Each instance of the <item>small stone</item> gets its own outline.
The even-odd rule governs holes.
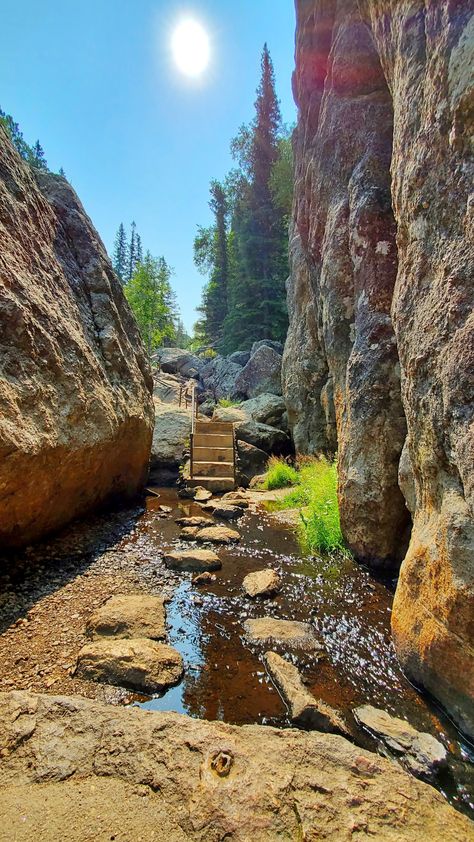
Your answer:
[[[202,529],[198,532],[197,539],[200,542],[208,542],[218,544],[227,544],[240,541],[240,536],[238,532],[227,527],[215,526]]]
[[[244,628],[250,641],[258,643],[265,642],[274,642],[282,644],[290,648],[297,648],[309,651],[322,650],[322,647],[316,638],[313,628],[308,623],[293,621],[276,619],[268,617],[247,620],[244,625]]]
[[[172,507],[164,505],[160,505],[159,507],[160,511],[164,513],[169,514],[173,511]]]
[[[205,502],[209,501],[212,497],[212,493],[208,490],[203,487],[199,486],[194,489],[195,492],[194,497],[195,502]]]
[[[289,706],[291,719],[296,724],[302,727],[327,732],[336,732],[346,735],[350,733],[340,713],[322,701],[315,699],[312,695],[304,686],[298,669],[293,665],[275,652],[266,652],[265,661],[271,677]]]
[[[192,584],[199,586],[211,583],[216,581],[216,575],[211,573],[212,572],[205,571],[193,577]]]
[[[77,662],[76,675],[82,678],[125,687],[149,693],[155,692],[178,682],[183,672],[183,665],[181,656],[173,647],[147,639],[100,639],[87,645],[80,651]]]
[[[177,518],[175,522],[180,525],[184,527],[204,527],[213,524],[213,521],[209,518],[201,516],[190,516],[188,517],[183,517]]]
[[[194,549],[173,551],[164,555],[164,563],[168,568],[180,571],[211,571],[221,569],[222,564],[217,555],[212,550]]]
[[[195,540],[200,530],[199,526],[187,526],[182,529],[179,537],[183,540]]]
[[[435,737],[428,733],[418,731],[406,721],[392,716],[385,711],[369,705],[365,705],[354,709],[353,713],[357,722],[376,736],[407,770],[417,777],[433,780],[438,770],[446,765],[447,757],[445,748]]]
[[[239,506],[235,505],[226,505],[220,504],[214,508],[213,513],[214,517],[221,519],[227,520],[231,520],[238,519],[243,516],[244,512]]]
[[[277,572],[269,568],[249,574],[244,578],[242,585],[243,589],[248,596],[252,598],[259,596],[262,597],[270,597],[279,592],[281,588],[281,580]]]

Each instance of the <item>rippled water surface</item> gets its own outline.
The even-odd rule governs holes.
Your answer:
[[[181,684],[159,697],[134,702],[147,709],[175,711],[210,720],[218,719],[233,723],[256,723],[289,726],[286,707],[264,669],[263,654],[270,647],[252,645],[246,640],[243,624],[247,618],[266,616],[311,622],[325,648],[323,660],[305,653],[292,655],[313,695],[343,711],[357,743],[374,750],[373,739],[357,726],[350,711],[364,702],[383,709],[438,737],[450,751],[450,769],[440,781],[440,787],[457,806],[469,810],[474,784],[472,761],[474,756],[447,718],[408,682],[398,666],[390,639],[390,614],[393,595],[388,584],[372,577],[368,570],[347,559],[312,559],[302,557],[293,533],[263,511],[245,513],[236,526],[242,538],[239,545],[217,550],[223,563],[214,583],[201,587],[193,586],[190,574],[184,574],[168,608],[170,641],[182,654],[186,670]],[[160,498],[148,498],[147,511],[137,523],[133,534],[124,540],[133,542],[144,558],[152,558],[165,548],[190,545],[179,541],[180,530],[173,519],[184,514],[203,514],[199,506],[178,498],[173,490],[160,489]],[[271,600],[251,601],[243,595],[241,583],[246,574],[269,566],[281,572],[283,585],[281,593]],[[173,516],[165,520],[156,518],[160,504],[173,506]]]

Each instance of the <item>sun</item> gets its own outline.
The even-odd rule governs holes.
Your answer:
[[[186,18],[178,23],[173,33],[171,45],[174,61],[181,72],[190,77],[196,77],[203,73],[208,65],[210,56],[210,47],[208,34],[202,25],[197,21],[191,18]]]

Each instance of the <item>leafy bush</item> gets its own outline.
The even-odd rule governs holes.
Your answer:
[[[270,506],[273,510],[300,508],[301,521],[298,527],[298,535],[302,548],[308,553],[319,552],[328,554],[338,552],[344,555],[349,555],[349,551],[345,547],[340,525],[340,519],[337,495],[337,461],[331,462],[324,458],[305,459],[300,465],[298,485],[281,500],[273,502]]]
[[[216,351],[212,348],[208,348],[200,353],[199,355],[201,359],[210,360],[214,359],[218,355]]]
[[[236,407],[240,406],[241,402],[241,401],[232,400],[229,396],[228,398],[222,398],[218,400],[218,406],[224,408]]]
[[[271,457],[268,463],[268,469],[265,476],[264,487],[268,490],[272,490],[294,485],[300,482],[300,478],[297,470],[289,465],[283,460],[276,457]]]

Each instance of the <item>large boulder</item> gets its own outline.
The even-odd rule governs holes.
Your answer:
[[[178,374],[186,378],[197,378],[200,372],[205,365],[205,362],[195,355],[188,351],[176,348],[160,348],[153,356],[153,360],[159,363],[161,370],[166,373],[173,374]]]
[[[94,611],[87,623],[86,632],[90,638],[104,637],[125,638],[148,638],[157,640],[166,638],[166,615],[164,601],[162,597],[144,594],[119,595],[111,596],[104,604]]]
[[[452,808],[434,788],[412,777],[393,762],[353,745],[341,736],[254,725],[240,727],[217,721],[210,722],[173,713],[110,706],[77,697],[39,696],[20,691],[0,694],[0,745],[6,746],[0,758],[0,838],[6,840],[56,842],[60,838],[72,842],[94,839],[104,842],[114,835],[120,840],[165,839],[174,842],[199,842],[228,839],[234,842],[325,839],[331,842],[367,837],[388,842],[420,842],[425,839],[458,842],[472,838],[472,825],[467,817]]]
[[[237,351],[230,354],[227,358],[228,360],[241,366],[245,366],[249,360],[251,355],[250,351]]]
[[[282,452],[289,443],[288,435],[283,431],[267,425],[250,420],[241,422],[235,423],[235,433],[237,441],[244,441],[270,454]]]
[[[284,399],[280,396],[267,393],[263,393],[256,397],[245,401],[240,406],[240,411],[255,421],[283,430],[287,431],[288,427],[288,421],[286,413],[286,407]]]
[[[4,129],[0,127],[0,452],[0,543],[2,547],[24,545],[96,507],[109,498],[130,499],[142,488],[146,479],[153,426],[152,379],[138,330],[103,245],[74,190],[64,178],[30,168],[17,154]]]
[[[267,345],[262,345],[255,352],[236,378],[234,386],[234,393],[248,398],[252,398],[264,393],[268,393],[278,395],[282,394],[281,376],[282,356]]]
[[[284,347],[282,342],[276,341],[263,339],[265,340],[259,340],[253,343],[249,356],[249,358],[253,356],[260,348],[264,347],[268,347],[272,349],[281,356],[283,352]]]
[[[157,403],[151,457],[151,468],[167,468],[178,475],[178,469],[184,462],[186,450],[189,445],[192,424],[190,411],[183,408],[171,408],[167,405]]]
[[[265,473],[267,466],[269,455],[264,451],[245,441],[237,441],[237,474],[239,486],[248,487],[255,476],[259,476]]]
[[[235,386],[236,380],[242,370],[242,366],[230,360],[230,359],[217,356],[205,365],[200,372],[200,379],[206,391],[212,394],[214,400],[218,400],[222,398],[234,398],[237,394]]]
[[[474,468],[473,423],[474,313],[472,210],[473,3],[397,2],[393,0],[348,0],[343,4],[298,0],[294,90],[300,113],[294,138],[295,186],[291,244],[292,270],[288,287],[290,324],[283,369],[284,390],[297,446],[302,449],[338,448],[341,529],[356,557],[375,566],[401,564],[392,615],[393,640],[401,665],[413,680],[436,696],[465,731],[474,735],[474,658],[472,644],[472,619],[474,612]]]
[[[76,673],[79,677],[108,684],[121,686],[146,693],[154,693],[178,682],[183,674],[183,664],[181,656],[172,646],[144,638],[132,639],[99,638],[83,647],[80,651],[77,660]]]

